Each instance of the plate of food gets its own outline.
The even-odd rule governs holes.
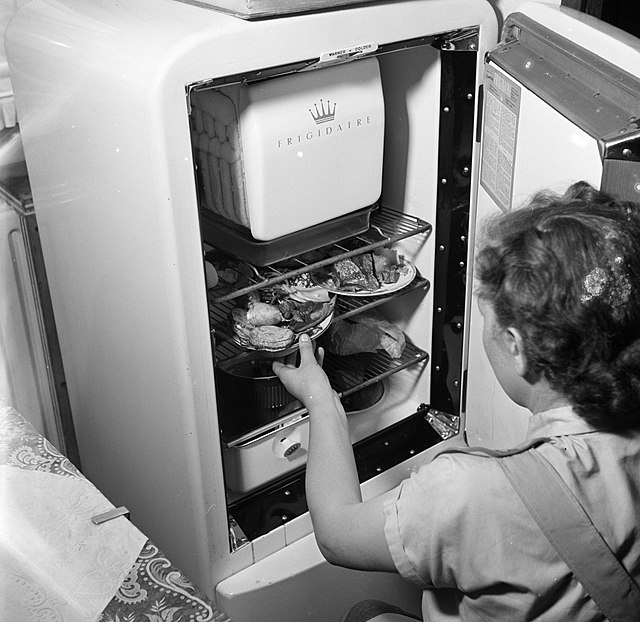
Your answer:
[[[347,296],[362,297],[389,294],[402,289],[410,284],[416,276],[416,268],[394,249],[383,247],[371,252],[340,260],[326,267],[316,270],[312,274],[312,279],[314,283],[325,288],[331,293]]]
[[[289,281],[249,294],[238,299],[238,303],[229,313],[229,324],[233,340],[245,349],[277,354],[281,356],[295,350],[299,335],[306,332],[313,340],[329,328],[332,318],[336,297],[324,288],[311,283],[306,274],[294,281]]]

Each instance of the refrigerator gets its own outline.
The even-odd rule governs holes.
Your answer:
[[[524,2],[506,19],[500,34],[494,9],[485,0],[417,0],[351,3],[257,16],[207,2],[164,0],[34,0],[18,12],[7,33],[7,51],[27,166],[83,472],[115,504],[129,507],[132,519],[235,622],[256,618],[293,621],[335,619],[355,601],[374,596],[419,612],[420,592],[393,575],[352,571],[328,566],[317,549],[304,495],[304,470],[308,440],[307,412],[269,376],[271,358],[295,354],[295,340],[267,351],[238,329],[238,314],[287,288],[309,289],[344,265],[392,252],[400,283],[351,292],[338,287],[324,304],[322,317],[310,326],[314,340],[331,350],[324,367],[346,406],[364,498],[389,490],[444,447],[469,444],[500,448],[517,443],[526,431],[527,413],[510,403],[495,379],[482,349],[481,320],[473,298],[473,256],[477,224],[489,213],[513,209],[542,187],[560,190],[580,179],[631,201],[640,195],[638,132],[640,53],[637,39],[577,12],[543,3]],[[356,331],[373,324],[376,344],[346,352],[347,326]]]

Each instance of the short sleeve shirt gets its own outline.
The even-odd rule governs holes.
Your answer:
[[[416,471],[385,499],[385,533],[390,552],[400,574],[424,587],[423,616],[427,622],[500,620],[515,622],[521,620],[595,622],[605,619],[544,536],[495,460],[482,456],[452,453],[439,456]],[[532,416],[527,437],[553,437],[537,449],[554,467],[580,501],[598,530],[635,579],[640,583],[640,542],[636,534],[640,521],[640,434],[620,435],[596,431],[567,406]]]

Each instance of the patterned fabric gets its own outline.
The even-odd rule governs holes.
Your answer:
[[[146,541],[136,560],[117,591],[99,617],[99,622],[232,622],[224,614],[216,610],[208,598],[182,574],[150,540]],[[0,397],[0,464],[17,468],[26,471],[37,471],[67,477],[80,478],[90,484],[72,463],[44,438],[13,408]],[[42,620],[42,611],[47,611],[46,619],[51,619],[51,610],[44,599],[33,615]]]
[[[136,562],[118,591],[101,616],[100,622],[231,622],[224,614],[214,609],[205,596],[184,577],[151,541],[147,541]]]
[[[30,471],[42,471],[64,476],[83,477],[76,467],[47,440],[43,437],[13,408],[7,405],[4,400],[0,400],[0,465],[7,465]]]

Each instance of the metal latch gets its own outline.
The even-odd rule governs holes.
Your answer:
[[[100,514],[93,516],[91,520],[93,524],[98,525],[122,516],[129,518],[129,510],[124,506],[120,506],[120,507],[112,509]]]

